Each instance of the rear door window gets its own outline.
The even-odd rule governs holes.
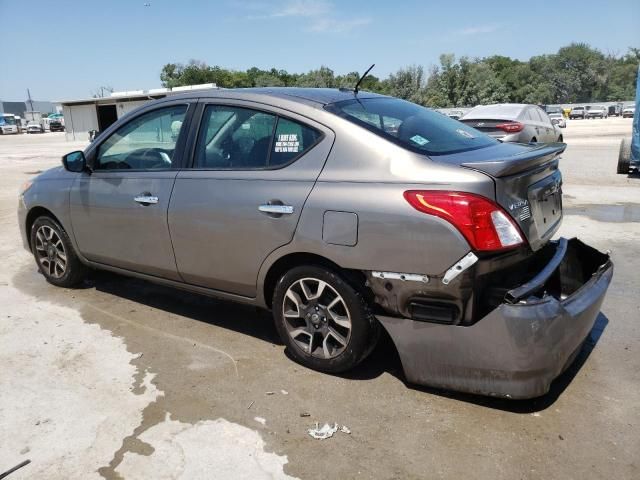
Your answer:
[[[279,117],[275,137],[268,165],[272,167],[284,165],[292,161],[297,157],[303,154],[315,145],[321,136],[318,131],[302,124],[285,118]]]
[[[196,151],[195,168],[231,170],[249,170],[281,167],[291,162],[314,146],[321,136],[319,132],[298,122],[271,113],[240,107],[216,105],[209,105],[204,110]]]

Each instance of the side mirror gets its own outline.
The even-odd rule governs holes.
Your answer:
[[[62,161],[64,168],[68,171],[72,172],[79,173],[83,172],[87,170],[87,162],[85,157],[83,151],[74,151],[63,156]]]

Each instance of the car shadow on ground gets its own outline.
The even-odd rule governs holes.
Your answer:
[[[170,313],[227,329],[277,345],[284,345],[279,337],[269,312],[253,307],[189,292],[107,272],[92,272],[91,277],[79,289],[94,288],[98,291]],[[512,400],[480,396],[409,384],[405,379],[400,359],[392,340],[383,328],[377,346],[366,360],[356,368],[346,373],[338,375],[342,378],[357,381],[371,380],[387,373],[394,376],[403,382],[407,388],[446,398],[513,413],[526,414],[544,410],[553,404],[569,385],[585,363],[597,344],[609,322],[604,313],[599,313],[595,323],[581,350],[571,364],[552,384],[549,392],[544,396],[529,400]],[[285,353],[293,362],[294,360],[285,348]]]
[[[94,271],[81,288],[94,288],[98,291],[102,292],[169,313],[230,330],[259,339],[272,344],[283,345],[275,328],[269,312],[255,307],[234,302],[221,300],[211,297],[149,282],[104,271]]]

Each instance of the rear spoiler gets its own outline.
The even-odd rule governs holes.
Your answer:
[[[543,144],[527,150],[515,155],[491,161],[473,162],[462,163],[462,167],[478,170],[488,174],[494,177],[502,177],[511,175],[543,165],[555,160],[565,150],[567,145],[564,143],[552,143],[548,144]]]

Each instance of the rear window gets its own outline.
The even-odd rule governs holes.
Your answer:
[[[403,100],[392,98],[370,98],[349,100],[328,105],[324,107],[329,111],[410,150],[429,155],[438,155],[455,153],[482,148],[498,143],[496,140],[462,123],[431,110]]]

